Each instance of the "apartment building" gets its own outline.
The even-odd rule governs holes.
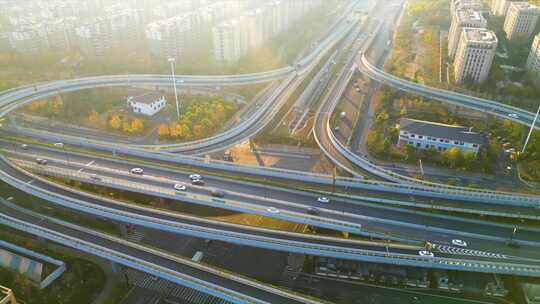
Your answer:
[[[481,0],[451,0],[450,5],[451,14],[453,15],[454,14],[459,10],[471,9],[477,11],[482,11],[483,7],[483,4]]]
[[[403,118],[402,117],[396,127],[399,131],[398,145],[409,145],[422,150],[432,149],[441,152],[454,148],[458,148],[462,153],[469,151],[477,154],[484,142],[484,138],[480,134],[473,132],[467,127],[451,125],[426,121]]]
[[[449,40],[448,47],[448,54],[450,58],[454,58],[455,54],[463,28],[486,28],[487,22],[480,12],[472,9],[458,9],[452,16],[451,26],[449,31],[448,40]]]
[[[455,83],[461,84],[468,79],[478,83],[482,83],[487,79],[496,51],[498,40],[494,32],[483,28],[463,28],[456,52],[454,62]]]
[[[492,14],[496,16],[505,16],[507,13],[507,11],[511,2],[515,1],[516,0],[492,0],[490,9],[491,13]]]
[[[81,25],[77,27],[75,31],[81,52],[87,56],[96,57],[103,56],[112,49],[112,29],[109,20],[105,18],[98,18]]]
[[[113,47],[135,46],[140,44],[143,36],[143,27],[141,11],[134,9],[123,9],[119,10],[113,10],[107,14],[107,18],[110,23]]]
[[[213,34],[214,56],[215,60],[220,63],[232,63],[239,60],[242,56],[246,54],[248,48],[247,45],[247,38],[239,20],[233,19],[228,21],[224,22],[213,28]]]
[[[240,17],[240,22],[246,36],[246,41],[248,49],[254,49],[262,46],[264,39],[264,31],[263,14],[262,9],[255,9],[248,12]]]
[[[45,30],[42,27],[38,26],[36,27],[21,27],[11,32],[9,37],[10,43],[14,50],[19,53],[27,55],[32,55],[37,54],[41,51],[47,48],[47,39]]]
[[[178,58],[184,55],[198,46],[198,40],[200,36],[198,32],[200,20],[198,14],[192,13],[188,13],[178,16],[153,22],[147,25],[145,29],[146,38],[149,44],[151,53],[155,56],[160,57],[165,59],[170,58]]]
[[[540,33],[535,36],[535,37],[532,44],[527,61],[526,66],[527,70],[534,74],[536,77],[537,81],[540,81]]]
[[[523,38],[527,39],[531,36],[535,28],[540,14],[540,10],[535,6],[526,2],[512,2],[509,6],[503,28],[508,40],[513,40],[519,38]]]

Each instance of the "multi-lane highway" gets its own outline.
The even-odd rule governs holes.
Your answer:
[[[159,230],[271,249],[355,260],[422,267],[509,274],[540,277],[540,261],[536,259],[540,230],[529,228],[514,230],[515,226],[395,208],[375,204],[405,205],[418,202],[434,206],[433,198],[453,207],[468,205],[469,209],[501,210],[533,217],[538,217],[539,198],[479,190],[472,190],[431,184],[405,185],[349,179],[336,179],[337,186],[349,186],[356,195],[347,198],[341,195],[330,196],[331,203],[317,202],[318,194],[270,187],[209,176],[205,187],[189,186],[186,172],[147,165],[151,161],[161,164],[182,164],[284,180],[288,178],[306,183],[333,184],[327,177],[261,168],[250,168],[179,156],[169,153],[148,151],[146,146],[130,146],[96,141],[92,142],[46,133],[18,130],[19,134],[25,134],[54,142],[59,141],[91,149],[117,153],[144,160],[145,165],[100,158],[33,146],[22,149],[2,143],[16,167],[4,159],[0,160],[0,179],[19,190],[68,208],[117,221],[139,225]],[[262,73],[234,76],[177,76],[183,86],[233,85],[284,80],[265,96],[262,106],[244,121],[230,130],[204,141],[155,148],[191,154],[203,154],[232,145],[254,135],[266,126],[307,74],[334,45],[345,37],[337,52],[345,64],[325,97],[318,112],[315,133],[321,147],[336,163],[345,162],[356,167],[349,173],[381,177],[380,167],[359,165],[334,138],[329,120],[354,71],[354,60],[359,51],[366,51],[374,35],[346,20],[346,13],[320,44],[307,56],[292,67]],[[433,257],[419,255],[422,246],[401,246],[283,232],[230,224],[120,202],[77,191],[21,170],[17,166],[46,175],[63,176],[89,183],[186,202],[256,214],[387,239],[425,240],[434,243]],[[78,244],[78,249],[99,255],[96,245],[113,250],[106,252],[111,260],[123,258],[120,263],[211,293],[216,291],[215,281],[223,280],[209,268],[179,266],[152,254],[147,248],[137,250],[117,240],[101,239],[94,234],[77,230],[50,220],[43,220],[13,208],[2,208],[0,222],[67,245]],[[29,102],[64,92],[104,86],[120,86],[140,84],[171,85],[171,77],[162,75],[133,75],[88,78],[37,84],[0,93],[1,117]],[[292,298],[274,289],[270,290],[227,276],[225,288],[218,291],[220,296],[239,303],[317,303],[303,297]],[[429,89],[425,91],[383,74],[361,57],[360,70],[402,89],[430,95],[435,98],[471,107],[479,107],[479,101]],[[506,118],[509,113],[518,113],[518,122],[526,123],[529,113],[490,102],[488,107],[497,116]],[[392,197],[358,196],[359,188]],[[465,239],[470,245],[466,249],[451,244],[453,239]],[[187,192],[175,191],[172,186],[177,183],[188,184]],[[144,168],[144,175],[134,175],[128,172],[135,166]],[[509,238],[521,245],[520,250],[506,247]],[[212,190],[225,190],[225,197],[219,199],[212,195]],[[37,156],[50,161],[46,166],[35,164]],[[377,13],[384,15],[385,3],[378,3]],[[367,26],[375,29],[379,22],[371,19]],[[246,297],[246,292],[259,300]],[[193,277],[199,278],[195,285]]]
[[[317,201],[317,194],[282,189],[217,177],[205,176],[207,185],[203,187],[190,185],[188,175],[193,172],[168,169],[126,162],[95,158],[79,155],[65,155],[56,151],[30,148],[11,155],[29,169],[49,175],[66,177],[84,182],[186,202],[248,213],[260,214],[265,216],[360,234],[384,238],[427,240],[440,244],[451,244],[451,239],[458,238],[468,240],[472,249],[511,253],[517,253],[504,245],[511,235],[514,226],[495,224],[489,222],[465,220],[455,217],[436,216],[432,214],[409,211],[397,208],[384,207],[377,204],[381,199],[367,197],[345,200],[338,197],[331,197],[331,203],[321,203]],[[515,236],[515,240],[526,245],[516,254],[524,257],[535,257],[536,246],[540,246],[540,230],[522,228]],[[27,176],[24,182],[32,181],[29,186],[67,194],[52,183],[48,184]],[[49,160],[49,164],[45,166],[37,165],[34,161],[37,156]],[[141,167],[144,171],[144,175],[134,175],[129,172],[133,167]],[[225,192],[225,198],[211,197],[212,190],[220,190]],[[187,185],[187,191],[177,191],[172,188],[174,184]],[[311,208],[317,208],[317,214],[307,214]],[[267,210],[279,210],[278,214]]]

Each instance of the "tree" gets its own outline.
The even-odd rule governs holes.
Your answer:
[[[192,132],[194,137],[196,138],[200,138],[204,136],[205,134],[205,128],[204,126],[200,124],[196,124],[193,128],[193,130]]]
[[[166,124],[161,124],[158,129],[158,136],[161,138],[165,138],[170,136],[170,130],[168,125]]]
[[[131,125],[131,131],[134,132],[141,132],[144,128],[144,123],[141,118],[136,118],[132,120]]]
[[[99,113],[95,111],[91,111],[88,117],[88,121],[91,125],[96,126],[99,122]]]
[[[112,129],[119,130],[122,125],[122,120],[119,115],[113,115],[109,123],[109,124]]]

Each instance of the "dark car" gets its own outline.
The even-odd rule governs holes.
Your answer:
[[[319,209],[315,208],[309,208],[307,211],[308,214],[313,215],[318,215],[320,213]]]
[[[212,196],[214,197],[223,198],[225,196],[225,192],[220,190],[213,190],[211,193]]]
[[[203,186],[205,185],[205,182],[203,180],[199,179],[196,179],[192,180],[192,185]]]

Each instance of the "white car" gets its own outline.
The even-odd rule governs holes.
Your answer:
[[[271,207],[269,208],[267,208],[267,210],[268,212],[276,214],[280,212],[277,208]]]
[[[143,175],[144,171],[142,168],[134,168],[129,171],[133,174],[142,175]]]
[[[465,241],[458,239],[453,239],[452,242],[453,245],[463,247],[467,247],[467,243]]]
[[[187,189],[187,187],[185,185],[181,184],[175,184],[174,187],[175,190],[180,191],[186,191]]]
[[[100,177],[96,174],[92,174],[91,173],[90,178],[94,180],[100,181],[102,180],[101,177]]]
[[[328,203],[330,202],[329,198],[325,197],[318,197],[317,201],[321,203]]]
[[[510,113],[512,114],[508,114],[508,117],[516,119],[519,118],[519,115],[518,115],[514,113]]]
[[[27,144],[23,144],[20,146],[22,150],[28,150],[28,145]]]
[[[190,174],[189,177],[189,179],[193,181],[194,180],[202,180],[202,176],[198,174]]]
[[[420,252],[419,250],[419,255],[422,256],[433,257],[434,255],[431,251],[425,250],[421,250]]]

